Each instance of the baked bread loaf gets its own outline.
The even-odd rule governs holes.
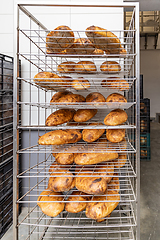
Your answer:
[[[127,160],[127,154],[119,154],[119,156],[117,160],[114,160],[115,166],[116,168],[120,168],[124,166]]]
[[[121,94],[117,93],[113,93],[111,94],[106,98],[106,102],[123,102],[127,103],[127,99]]]
[[[72,181],[73,183],[73,178],[74,178],[72,173],[69,171],[62,169],[56,169],[55,172],[54,172],[50,174],[52,176],[49,178],[48,185],[48,189],[52,190],[50,191],[58,192],[62,192],[67,191],[71,189]]]
[[[59,92],[58,92],[53,95],[51,100],[50,103],[58,102],[60,98],[70,94],[72,94],[72,92],[68,91],[61,91]]]
[[[66,62],[62,62],[62,63],[58,65],[57,70],[59,73],[73,73],[74,71],[74,70],[76,63],[72,61],[68,61]]]
[[[59,110],[58,110],[54,112],[51,115],[50,114],[46,120],[45,124],[47,125],[45,126],[55,126],[71,121],[73,117],[75,112],[74,110],[65,109],[61,109]]]
[[[79,131],[72,129],[74,130],[68,129],[64,130],[56,130],[49,132],[45,134],[40,137],[38,143],[41,145],[58,145],[62,144],[75,143],[82,139],[82,135]]]
[[[106,132],[106,136],[107,140],[113,143],[117,143],[122,141],[124,139],[125,135],[125,129],[107,129]]]
[[[70,48],[66,49],[66,53],[71,54],[77,54],[81,55],[92,54],[95,49],[93,45],[89,39],[85,38],[77,38],[79,39],[75,39],[73,44],[72,44]]]
[[[88,27],[86,30],[86,34],[89,39],[93,44],[96,48],[100,48],[100,49],[112,51],[110,50],[114,49],[120,49],[121,47],[120,41],[117,37],[116,35],[111,32],[106,30],[106,29],[96,26],[93,25],[93,26]]]
[[[63,203],[64,198],[57,195],[61,195],[63,194],[59,192],[59,193],[48,190],[50,189],[45,189],[40,195],[37,200],[37,204],[41,209],[42,212],[48,216],[52,217],[56,217],[57,216],[64,210],[65,205],[64,201]]]
[[[88,94],[86,98],[86,102],[92,102],[96,103],[101,102],[105,102],[106,101],[105,97],[101,94],[97,92],[93,92],[89,94]]]
[[[101,49],[96,48],[93,53],[95,55],[104,55],[106,53]]]
[[[104,120],[104,124],[110,126],[114,126],[122,124],[126,122],[128,118],[128,116],[126,112],[124,110],[120,109],[117,109],[113,110],[106,116]]]
[[[118,77],[110,77],[107,79],[102,80],[101,84],[103,88],[104,87],[111,89],[117,89],[121,91],[128,90],[129,88],[129,84],[125,79],[121,79]]]
[[[88,194],[93,194],[100,195],[105,193],[107,189],[107,183],[105,179],[103,177],[99,176],[97,178],[97,173],[95,173],[92,171],[82,171],[76,175],[76,179],[75,184],[77,189],[80,191],[84,192]]]
[[[63,96],[56,102],[63,103],[68,103],[81,102],[85,102],[85,97],[81,96],[83,95],[75,94],[70,94],[68,95]]]
[[[96,64],[95,66],[94,62],[90,61],[80,61],[75,65],[74,70],[76,73],[95,73],[96,71]]]
[[[68,165],[73,163],[74,161],[74,153],[57,153],[55,157],[56,162],[59,164],[64,165]]]
[[[75,159],[74,157],[74,162],[79,165],[87,165],[99,163],[107,161],[113,160],[117,158],[118,158],[118,154],[119,153],[115,152],[106,153],[108,152],[104,152],[100,153],[80,153],[76,154]]]
[[[100,69],[102,72],[106,72],[110,73],[112,72],[116,73],[114,72],[120,72],[121,71],[121,67],[119,63],[115,61],[106,61],[102,63],[100,67]]]
[[[113,177],[114,173],[114,163],[100,163],[99,165],[98,163],[94,169],[94,172],[96,172],[100,174],[100,176],[104,176],[102,177],[107,181],[105,182],[110,183]]]
[[[74,35],[73,31],[67,26],[63,25],[61,26],[59,26],[49,33],[47,34],[46,41],[46,45],[47,53],[59,53],[63,50],[69,47],[73,44],[74,40]]]
[[[61,76],[62,80],[65,81],[64,86],[64,87],[68,88],[72,87],[72,83],[73,79],[69,76]]]
[[[89,120],[96,115],[97,111],[97,109],[79,109],[79,111],[78,109],[74,115],[73,120],[76,122],[85,122]]]
[[[90,142],[88,143],[93,142],[95,141],[102,136],[105,131],[105,129],[94,129],[94,126],[102,125],[104,124],[96,122],[94,123],[90,123],[89,126],[93,126],[93,129],[84,129],[82,132],[82,137],[85,142]]]
[[[90,84],[88,80],[84,79],[83,77],[79,77],[79,78],[73,80],[72,83],[72,87],[76,90],[82,90],[90,88]]]
[[[86,194],[79,191],[73,191],[72,193],[67,200],[68,201],[65,206],[65,210],[68,212],[73,213],[77,213],[83,211],[86,207],[87,203],[90,198]],[[73,202],[76,201],[78,202]]]
[[[37,85],[44,88],[49,89],[47,90],[52,90],[57,88],[61,86],[65,87],[65,83],[66,83],[61,77],[54,73],[50,72],[40,72],[34,76],[34,81],[36,84]]]

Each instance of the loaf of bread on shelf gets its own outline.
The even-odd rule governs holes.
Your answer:
[[[88,194],[93,194],[100,195],[105,193],[107,189],[107,183],[105,179],[99,175],[100,176],[96,176],[99,174],[92,172],[94,171],[82,171],[76,175],[75,180],[76,178],[75,182],[76,188],[80,191],[84,192]]]
[[[114,126],[122,124],[126,122],[128,118],[128,116],[126,112],[124,110],[120,109],[115,109],[113,110],[106,116],[104,120],[104,124],[110,126]]]
[[[71,195],[68,197],[67,201],[68,201],[65,206],[65,210],[68,212],[73,213],[78,213],[82,211],[86,208],[87,203],[90,198],[91,197],[87,196],[88,195],[80,191],[73,191]]]
[[[63,76],[65,75],[61,76],[62,80],[65,81],[64,86],[64,87],[68,88],[72,87],[72,81],[73,81],[72,77],[68,76]]]
[[[107,129],[106,132],[106,136],[107,140],[113,143],[118,143],[122,141],[124,139],[125,135],[125,129]]]
[[[60,98],[70,94],[72,94],[72,92],[68,91],[60,91],[58,92],[53,95],[51,101],[50,99],[50,103],[58,102]]]
[[[89,120],[94,117],[97,113],[97,109],[79,109],[79,111],[78,109],[74,115],[73,120],[76,122],[85,122]]]
[[[89,94],[86,96],[86,102],[95,102],[93,103],[105,102],[106,100],[104,96],[100,93],[96,92],[93,92]]]
[[[82,77],[79,77],[75,79],[72,81],[72,87],[76,90],[84,90],[90,88],[90,84],[88,80],[87,80]]]
[[[121,94],[117,93],[113,93],[111,94],[106,98],[106,102],[122,102],[127,103],[127,99]]]
[[[82,138],[85,142],[89,142],[90,143],[95,141],[102,136],[105,131],[105,129],[97,129],[95,128],[94,130],[94,126],[98,126],[100,125],[104,126],[103,125],[102,123],[94,122],[95,123],[91,123],[87,126],[93,126],[92,129],[84,129],[82,132]]]
[[[117,36],[113,33],[103,28],[96,26],[93,25],[93,26],[88,27],[86,30],[86,34],[89,39],[97,49],[98,48],[105,50],[109,50],[116,49],[120,51],[121,45],[120,41]]]
[[[106,53],[101,49],[95,48],[94,52],[92,53],[95,55],[104,55]]]
[[[48,189],[47,189],[42,192],[41,193],[37,200],[37,204],[41,209],[42,212],[48,216],[52,217],[56,217],[57,216],[64,210],[65,204],[63,201],[64,199],[64,197],[61,197],[62,193],[60,191],[59,193],[51,191]]]
[[[116,152],[104,152],[102,151],[104,150],[100,150],[103,152],[98,153],[80,153],[76,154],[75,159],[74,157],[74,162],[79,165],[87,165],[99,163],[107,161],[113,160],[117,158],[118,158],[118,153]],[[101,149],[103,149],[102,147]]]
[[[74,71],[74,70],[76,63],[72,61],[66,61],[68,62],[63,62],[57,66],[57,71],[60,73],[73,73]]]
[[[56,162],[59,164],[64,165],[68,165],[73,163],[74,161],[74,153],[57,153],[55,157]]]
[[[37,73],[34,77],[34,81],[36,84],[37,85],[41,87],[45,88],[49,90],[55,89],[60,86],[63,87],[61,86],[65,87],[66,82],[59,76],[57,74],[50,72],[44,72],[46,71]]]
[[[72,110],[68,109],[62,109],[58,110],[54,112],[47,117],[46,122],[45,121],[46,126],[55,126],[71,121],[73,118],[75,111],[71,109]]]
[[[67,26],[63,25],[61,26],[59,26],[52,31],[47,34],[46,41],[46,45],[47,53],[59,53],[65,49],[69,47],[73,44],[74,40],[74,35],[73,31]]]
[[[103,87],[105,87],[109,89],[117,89],[121,91],[128,90],[129,88],[129,83],[124,79],[122,79],[118,77],[109,77],[109,78],[102,80],[101,85]]]
[[[114,160],[114,163],[116,168],[120,168],[124,166],[127,160],[127,154],[119,154],[119,155],[118,159]]]
[[[81,55],[92,54],[94,52],[95,48],[89,39],[85,38],[77,38],[79,39],[75,39],[73,44],[72,44],[70,48],[66,49],[65,53],[66,52],[68,54],[73,54],[77,55],[77,54]]]
[[[102,63],[100,67],[100,69],[102,72],[106,72],[110,73],[114,72],[112,73],[119,72],[121,71],[121,67],[119,63],[115,61],[106,61]]]
[[[62,192],[70,190],[71,188],[74,177],[72,173],[71,172],[64,169],[55,169],[55,171],[53,171],[50,175],[50,177],[48,183],[48,189],[52,190],[50,191],[58,192]]]
[[[56,101],[59,103],[70,103],[81,102],[85,102],[85,97],[81,96],[83,95],[75,94],[69,94],[64,96],[63,96]]]
[[[82,135],[79,131],[72,129],[68,129],[64,130],[56,130],[46,133],[40,137],[38,143],[41,145],[59,145],[64,144],[75,143],[81,140],[82,136]]]
[[[74,70],[76,73],[92,73],[96,72],[97,68],[96,70],[96,64],[95,66],[94,62],[90,61],[80,61],[75,65]]]

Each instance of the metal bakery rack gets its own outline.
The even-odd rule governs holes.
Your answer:
[[[21,239],[25,228],[28,234],[25,239],[42,239],[119,239],[140,239],[140,213],[139,209],[140,199],[140,182],[139,143],[140,139],[139,130],[139,3],[104,4],[60,3],[54,4],[45,0],[45,3],[37,2],[27,3],[16,3],[15,9],[15,61],[14,84],[14,119],[13,123],[14,135],[14,158],[13,187],[14,191],[13,240]],[[105,221],[100,222],[86,217],[85,210],[75,214],[64,211],[54,218],[43,213],[37,204],[37,199],[42,191],[47,188],[50,175],[49,170],[54,158],[52,154],[57,152],[66,153],[97,153],[116,152],[120,155],[126,154],[126,164],[119,169],[120,159],[114,165],[115,172],[119,178],[119,193],[120,199],[117,207]],[[128,119],[125,124],[116,126],[95,126],[94,129],[125,129],[126,134],[124,140],[119,143],[107,143],[103,135],[100,141],[89,143],[82,141],[73,144],[53,145],[38,145],[38,138],[45,133],[57,129],[91,129],[90,122],[103,122],[105,116],[112,110],[117,108],[124,109],[128,115]],[[86,38],[85,29],[93,23],[94,16],[97,21],[97,25],[105,27],[119,38],[121,43],[116,49],[108,44],[108,51],[95,51],[95,47],[91,51],[90,46],[84,45],[80,50],[77,44],[72,48],[64,49],[60,44],[56,48],[51,40],[46,41],[48,33],[58,26],[67,25],[72,28],[75,38]],[[64,108],[81,109],[98,109],[97,115],[84,125],[70,126],[66,124],[51,127],[45,126],[45,120],[53,111]],[[85,102],[77,103],[49,103],[54,93],[62,90],[68,90],[86,97],[90,92],[99,92],[106,98],[110,93],[117,92],[123,94],[127,99],[127,103],[110,103],[104,102],[98,104]],[[61,63],[70,61],[77,63],[81,61],[92,61],[96,67],[96,72],[58,72],[57,68]],[[116,61],[115,69],[119,63],[121,70],[112,72],[102,72],[100,66],[105,61]],[[84,86],[83,90],[76,90],[69,77],[75,79],[82,77],[88,81],[89,87]],[[58,83],[55,78],[34,78],[37,72],[52,72],[61,77],[65,75],[69,78],[62,77]],[[123,15],[127,8],[133,13],[128,30],[123,30]],[[112,30],[107,26],[107,22],[114,22],[117,16],[122,25],[119,25],[117,21]],[[90,172],[98,175],[96,164],[91,166],[87,177],[91,177]],[[67,203],[72,191],[63,192],[63,202]],[[19,60],[22,61],[23,74],[19,77]],[[23,120],[19,123],[18,111],[20,105]],[[22,194],[20,198],[18,192],[20,180],[22,183]],[[22,147],[18,142],[20,130],[22,132]],[[18,216],[18,208],[21,203],[23,215]],[[20,153],[22,168],[19,172],[19,157]],[[20,84],[22,88],[22,97],[19,99]],[[64,36],[64,40],[70,44],[70,39]],[[69,172],[76,171],[72,165]],[[95,42],[97,38],[91,37],[91,41]],[[94,202],[92,195],[89,202]],[[113,164],[110,160],[109,164]]]

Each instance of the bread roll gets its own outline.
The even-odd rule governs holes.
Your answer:
[[[106,116],[104,120],[104,124],[110,126],[114,126],[122,124],[127,121],[128,117],[127,113],[124,110],[120,109],[116,109],[114,110],[113,110]]]
[[[53,95],[51,100],[50,103],[58,102],[60,98],[70,94],[72,94],[72,92],[68,91],[61,91],[59,92],[58,92]]]
[[[124,139],[125,135],[125,129],[107,129],[106,132],[106,137],[108,140],[109,141],[113,143],[117,143],[122,141]]]
[[[73,213],[77,213],[83,211],[86,207],[87,203],[89,199],[89,198],[86,194],[79,191],[73,191],[72,193],[67,200],[68,201],[65,206],[65,210],[68,212]],[[76,201],[78,202],[73,202]]]
[[[86,101],[87,102],[93,102],[97,103],[98,102],[105,102],[106,101],[104,96],[101,94],[97,92],[94,92],[90,93],[88,96],[87,94]]]
[[[48,185],[48,189],[52,190],[50,191],[58,192],[62,192],[70,190],[72,184],[73,178],[73,176],[71,172],[63,169],[56,169],[55,172],[52,173],[50,179],[49,177]]]
[[[76,122],[85,122],[89,120],[96,115],[97,111],[97,109],[79,109],[79,111],[78,109],[74,115],[73,120]]]
[[[84,129],[82,132],[82,137],[84,141],[89,142],[93,142],[95,141],[102,136],[105,131],[105,129],[88,129]],[[96,123],[90,123],[89,126],[93,126],[93,128],[95,127],[94,126],[102,125],[104,124],[100,123],[94,122]]]
[[[82,77],[77,78],[79,79],[74,79],[72,82],[72,87],[76,90],[82,90],[90,88],[90,84],[88,80],[87,80]]]
[[[65,129],[67,130],[56,130],[49,132],[45,134],[40,137],[38,143],[41,145],[58,145],[62,144],[75,143],[82,139],[82,135],[79,131],[75,130]]]
[[[53,217],[55,217],[64,210],[65,205],[64,201],[63,203],[64,198],[57,195],[61,195],[63,194],[59,192],[59,193],[48,190],[50,189],[45,189],[40,195],[37,200],[38,201],[37,204],[41,209],[42,212],[48,216]]]
[[[104,87],[111,89],[119,89],[121,91],[128,90],[129,88],[129,84],[125,79],[121,79],[118,77],[111,77],[106,80],[102,80],[101,84],[103,88]]]
[[[106,61],[102,63],[100,67],[100,70],[103,72],[109,72],[107,73],[114,72],[120,72],[121,71],[121,67],[118,62],[114,61]]]
[[[64,49],[68,48],[69,47],[73,44],[74,40],[74,35],[73,31],[67,26],[64,25],[60,26],[59,26],[49,33],[47,34],[46,41],[46,45],[47,53],[59,53]]]
[[[106,98],[106,102],[123,102],[127,103],[127,99],[121,94],[117,93],[113,93],[111,94]]]
[[[89,61],[80,61],[75,65],[74,70],[76,73],[92,73],[96,72],[96,67],[94,63],[95,62]]]
[[[95,173],[92,171],[85,171],[78,173],[76,176],[76,182],[75,184],[77,189],[80,191],[90,194],[94,194],[98,195],[103,194],[106,192],[107,188],[107,183],[105,179],[103,177],[99,176],[97,178],[97,173]]]
[[[58,110],[54,112],[50,115],[48,117],[46,120],[46,126],[55,126],[71,121],[73,117],[75,112],[74,110],[65,109],[61,109],[59,110]]]
[[[124,166],[127,160],[127,154],[119,154],[119,156],[117,160],[114,160],[115,166],[116,168],[120,168]]]
[[[80,153],[76,154],[75,159],[74,157],[74,162],[79,165],[87,165],[99,163],[107,161],[113,160],[117,158],[118,158],[118,153],[114,152],[109,153],[105,152],[105,153],[103,152],[101,153]]]
[[[58,164],[64,165],[68,165],[73,163],[74,161],[74,153],[57,153],[55,159]]]
[[[73,44],[72,44],[70,48],[66,49],[66,53],[71,54],[77,54],[81,55],[92,54],[95,49],[93,45],[89,39],[85,38],[77,38],[79,39],[75,39]]]
[[[62,62],[62,63],[58,65],[57,70],[59,73],[73,73],[74,71],[74,70],[76,63],[72,61],[68,61],[66,62]]]
[[[89,218],[97,220],[97,219],[101,219],[107,216],[118,206],[120,199],[120,195],[118,194],[115,195],[115,192],[110,190],[106,193],[109,195],[103,196],[94,196],[91,200],[95,202],[91,202],[87,203],[86,210],[86,216]],[[111,202],[106,202],[109,201]]]
[[[77,94],[71,94],[63,96],[56,102],[63,103],[68,103],[81,102],[85,102],[85,98],[81,95]]]

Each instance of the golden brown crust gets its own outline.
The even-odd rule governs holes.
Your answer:
[[[97,172],[102,176],[103,176],[107,183],[110,183],[111,179],[112,181],[112,177],[114,174],[114,163],[99,163],[101,164],[97,164],[94,171]]]
[[[80,61],[75,65],[74,70],[75,72],[80,73],[93,73],[97,71],[95,70],[97,70],[95,65],[94,62],[90,61]]]
[[[72,87],[76,90],[82,90],[90,88],[90,84],[88,80],[84,79],[83,77],[79,77],[79,78],[73,80],[72,83]]]
[[[114,160],[115,166],[116,168],[120,168],[124,166],[127,160],[127,154],[119,154],[119,156],[117,160]]]
[[[106,137],[108,140],[109,141],[113,143],[117,143],[122,141],[124,139],[125,135],[125,129],[107,129],[106,132]]]
[[[113,110],[106,116],[104,120],[104,124],[110,126],[114,126],[122,124],[127,121],[128,117],[127,113],[124,110],[120,109],[115,109]]]
[[[55,159],[58,164],[67,165],[72,164],[74,161],[74,153],[57,153]]]
[[[79,191],[73,191],[72,193],[67,200],[68,201],[65,206],[65,210],[68,212],[73,213],[77,213],[83,211],[86,207],[87,203],[89,199],[89,198],[86,194]],[[73,202],[76,201],[78,202]]]
[[[89,39],[85,38],[77,38],[79,39],[75,39],[73,45],[72,44],[70,48],[66,49],[66,53],[69,54],[78,54],[83,55],[84,53],[84,55],[88,54],[92,54],[95,49],[93,45]]]
[[[89,142],[93,142],[95,141],[102,136],[105,131],[105,129],[88,129],[84,129],[82,132],[82,137],[84,141]],[[94,128],[94,126],[103,125],[104,124],[96,122],[94,123],[90,123],[89,126],[93,126],[93,127]]]
[[[119,63],[115,61],[106,61],[102,63],[100,67],[100,70],[103,72],[110,72],[108,73],[113,72],[120,72],[121,71],[121,67]]]
[[[101,83],[102,87],[104,87],[112,89],[119,89],[121,91],[128,90],[129,88],[129,84],[125,79],[121,79],[118,77],[111,77],[109,78],[104,80],[103,79]]]
[[[93,102],[97,103],[98,102],[105,102],[106,101],[104,96],[101,94],[97,92],[94,92],[90,93],[88,96],[87,94],[86,101],[87,102]]]
[[[76,70],[74,70],[76,63],[72,61],[66,61],[68,62],[63,62],[57,66],[57,71],[60,73],[72,73]]]
[[[64,87],[68,88],[72,87],[72,83],[73,79],[69,76],[61,76],[61,77],[63,80],[64,82],[65,80]]]
[[[76,122],[85,122],[89,120],[96,115],[97,111],[97,109],[79,109],[74,115],[73,120]]]
[[[65,103],[80,102],[85,102],[85,97],[81,96],[83,95],[75,94],[70,94],[68,95],[63,96],[58,100],[57,101],[57,102],[61,103]]]
[[[127,103],[127,99],[121,94],[117,93],[113,93],[111,94],[106,98],[106,102],[123,102]]]
[[[71,92],[67,91],[61,91],[59,92],[58,92],[53,95],[51,101],[50,99],[50,103],[54,102],[58,102],[60,98],[67,95],[72,94]]]
[[[63,26],[59,26],[49,33],[47,34],[46,41],[46,45],[47,53],[59,53],[65,49],[69,47],[73,44],[74,40],[74,34],[72,30],[67,26],[61,25]]]
[[[74,157],[74,162],[79,165],[87,165],[99,163],[107,161],[113,160],[117,158],[118,158],[118,153],[114,152],[108,153],[101,152],[103,153],[80,153],[76,154],[75,159]]]
[[[48,185],[48,189],[52,190],[50,191],[58,192],[62,192],[70,190],[72,184],[73,178],[73,176],[71,172],[63,169],[55,169],[55,171],[51,173],[51,177],[49,178]]]
[[[61,109],[59,110],[58,110],[54,112],[51,115],[50,114],[46,120],[45,124],[47,125],[45,126],[55,126],[71,121],[73,117],[75,112],[74,110],[65,109]]]
[[[41,209],[42,212],[48,216],[53,217],[55,217],[64,210],[65,204],[65,203],[63,202],[64,198],[56,195],[62,195],[62,193],[58,193],[48,190],[50,189],[45,189],[40,195],[37,200],[38,201],[37,204]],[[45,202],[40,202],[42,201],[47,201]],[[58,201],[60,202],[55,202]],[[49,201],[51,202],[48,202]]]
[[[58,145],[62,144],[75,143],[82,139],[82,135],[79,131],[75,130],[67,129],[65,130],[56,130],[49,132],[45,134],[40,137],[38,143],[41,145]]]
[[[95,173],[92,171],[85,171],[78,173],[76,176],[76,188],[80,191],[90,194],[94,194],[98,195],[103,194],[106,192],[107,188],[107,183],[105,179],[103,177],[99,176],[97,178],[97,173]]]
[[[93,53],[93,54],[98,55],[104,55],[106,53],[101,49],[96,48]]]

